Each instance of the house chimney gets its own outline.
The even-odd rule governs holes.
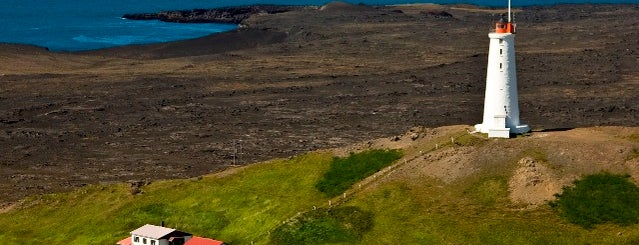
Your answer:
[[[161,222],[161,227],[165,227],[165,224],[163,219]]]

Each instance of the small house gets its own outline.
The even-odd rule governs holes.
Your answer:
[[[147,224],[131,232],[131,236],[122,240],[117,243],[119,245],[226,245],[223,242],[211,239],[193,236],[192,234],[174,229],[161,226]]]

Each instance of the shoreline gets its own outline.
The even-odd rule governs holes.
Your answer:
[[[187,10],[173,10],[161,11],[154,13],[142,13],[124,14],[121,18],[132,20],[156,20],[169,23],[204,23],[227,24],[237,24],[237,28],[230,30],[218,32],[213,32],[202,36],[183,39],[147,43],[116,45],[109,47],[91,49],[73,50],[50,50],[49,47],[43,45],[23,43],[1,43],[5,45],[19,45],[32,46],[44,49],[54,53],[87,53],[100,50],[118,48],[130,46],[141,46],[180,42],[212,36],[236,31],[246,27],[243,22],[252,16],[264,14],[274,14],[307,9],[312,10],[320,9],[323,6],[309,5],[258,5],[250,5],[233,7],[210,8]],[[466,4],[446,4],[424,3],[410,3],[408,4],[372,5],[359,5],[375,8],[421,8],[425,7],[432,8],[440,8],[466,10],[472,10],[492,12],[499,11],[504,7],[496,7]],[[515,6],[515,11],[523,11],[527,9],[544,9],[565,6],[563,7],[578,6],[626,6],[632,8],[639,8],[639,3],[572,3],[564,4],[560,3],[551,5],[537,5]],[[352,6],[358,6],[356,3]]]

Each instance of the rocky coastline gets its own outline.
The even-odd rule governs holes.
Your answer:
[[[136,13],[123,15],[122,18],[133,20],[158,20],[166,22],[183,23],[211,23],[234,24],[239,24],[244,20],[253,15],[260,14],[274,14],[288,12],[294,10],[304,8],[301,6],[267,5],[253,5],[249,6],[229,7],[206,9],[180,10],[168,11],[162,11],[155,13]]]

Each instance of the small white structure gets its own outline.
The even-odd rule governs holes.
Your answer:
[[[147,224],[131,232],[131,245],[182,245],[186,243],[192,236],[192,234],[165,227]]]
[[[227,245],[224,242],[202,237],[192,236],[192,234],[166,227],[147,224],[131,232],[131,236],[117,242],[116,245]]]
[[[509,138],[511,134],[519,134],[528,132],[530,129],[528,125],[521,124],[519,120],[519,112],[517,82],[514,44],[515,32],[515,24],[511,21],[510,0],[508,1],[508,19],[501,18],[496,24],[495,32],[489,33],[490,43],[488,57],[485,98],[483,120],[482,124],[475,125],[476,131],[488,134],[488,137]]]

